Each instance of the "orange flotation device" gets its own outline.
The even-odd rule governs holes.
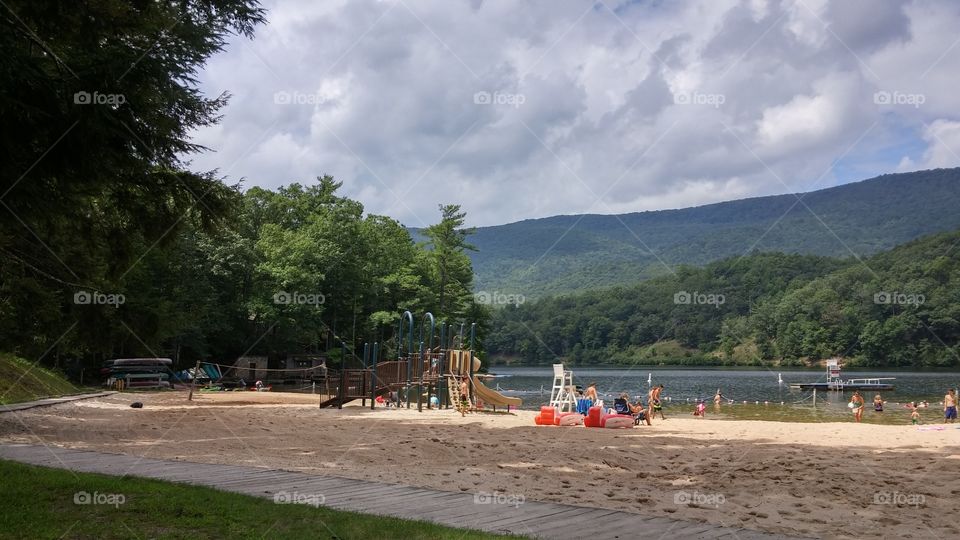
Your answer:
[[[587,427],[602,427],[601,424],[602,408],[599,406],[593,406],[589,408],[586,418],[584,420],[584,425]]]
[[[535,421],[536,425],[555,425],[556,411],[555,407],[549,406],[542,406],[540,410],[540,414],[535,417]]]

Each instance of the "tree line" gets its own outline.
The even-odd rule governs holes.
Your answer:
[[[486,348],[498,361],[546,364],[561,360],[583,365],[618,364],[778,365],[809,365],[834,356],[847,357],[849,365],[903,367],[960,367],[960,231],[926,237],[864,259],[845,259],[775,253],[756,254],[714,262],[701,268],[681,266],[669,274],[628,287],[618,287],[547,299],[495,311]]]
[[[400,310],[432,311],[440,321],[483,320],[487,312],[474,301],[464,213],[455,205],[441,205],[438,222],[424,231],[427,241],[415,244],[403,226],[389,217],[367,214],[360,203],[340,194],[341,183],[326,175],[306,185],[296,183],[274,190],[229,185],[217,171],[193,171],[188,157],[204,149],[189,138],[196,129],[215,124],[230,95],[206,96],[198,87],[198,69],[234,35],[250,39],[266,13],[255,0],[186,0],[175,2],[132,2],[121,0],[76,4],[43,1],[9,0],[0,19],[0,64],[5,88],[0,103],[0,258],[0,350],[54,365],[124,356],[170,356],[189,366],[197,358],[232,362],[238,355],[319,352],[345,344],[350,351],[364,341],[391,341]]]

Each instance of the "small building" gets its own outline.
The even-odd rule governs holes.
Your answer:
[[[279,361],[280,365],[279,368],[285,370],[281,372],[286,378],[308,378],[321,377],[326,375],[327,367],[327,359],[324,355],[301,353],[288,355],[287,358]]]
[[[240,378],[251,384],[257,380],[266,378],[268,373],[268,356],[242,356],[235,361],[232,368],[228,372],[224,374],[226,376]]]

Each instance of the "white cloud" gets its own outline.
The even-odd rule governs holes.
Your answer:
[[[836,177],[830,168],[840,157],[861,167],[849,167],[865,177],[903,167],[956,163],[945,149],[955,147],[960,98],[953,79],[960,66],[960,45],[954,46],[960,10],[949,0],[875,3],[858,0],[729,0],[700,3],[650,3],[633,1],[522,3],[439,0],[355,0],[347,1],[267,1],[269,25],[259,28],[253,42],[236,39],[204,71],[201,82],[209,95],[228,90],[234,95],[221,125],[198,131],[195,140],[217,151],[192,157],[196,169],[218,168],[232,179],[270,188],[331,173],[372,212],[385,213],[413,226],[435,221],[437,203],[462,203],[472,224],[494,224],[532,217],[587,212],[611,213],[684,206],[790,191],[855,179]],[[921,107],[877,105],[873,97],[876,91],[923,93]],[[888,148],[891,140],[915,141],[910,154]],[[292,103],[277,103],[278,91],[295,97]],[[475,103],[476,94],[488,92],[492,103]]]
[[[925,127],[923,138],[929,144],[920,161],[915,163],[910,157],[904,155],[897,170],[907,171],[927,169],[960,167],[960,122],[940,119]]]

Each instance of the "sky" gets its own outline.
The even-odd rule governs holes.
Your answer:
[[[469,225],[486,226],[560,214],[609,214],[688,207],[741,198],[821,189],[888,173],[960,165],[960,32],[960,3],[953,0],[706,0],[702,1],[312,0],[267,0],[267,24],[257,28],[254,40],[237,37],[207,64],[199,79],[206,95],[232,94],[220,123],[194,132],[194,140],[210,150],[190,157],[193,170],[216,170],[231,183],[274,189],[295,182],[308,184],[326,173],[343,182],[341,193],[362,202],[367,212],[389,216],[415,228],[439,221],[438,204],[461,204]]]

